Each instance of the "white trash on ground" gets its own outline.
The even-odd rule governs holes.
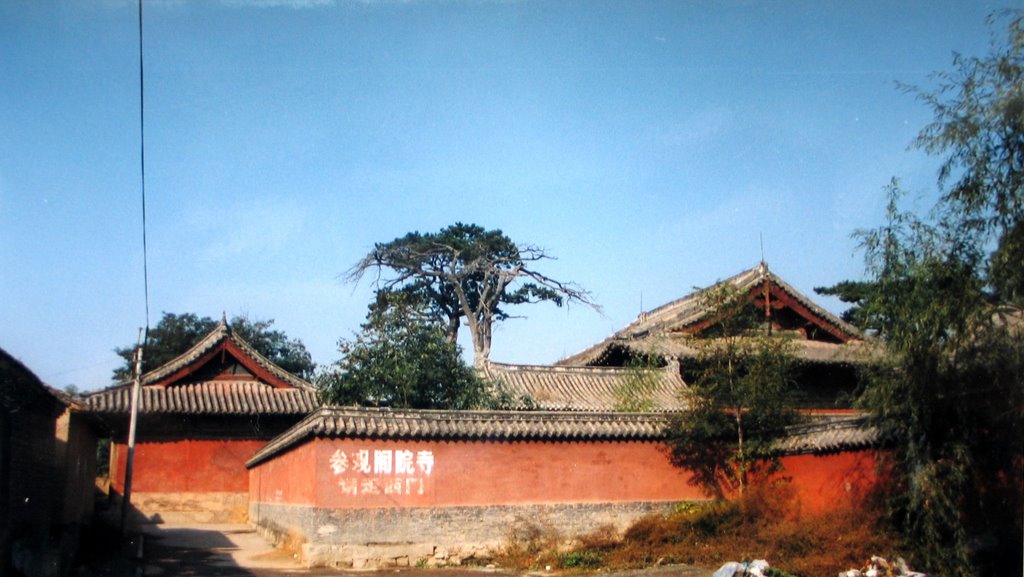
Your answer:
[[[729,562],[725,564],[714,573],[711,577],[766,577],[769,567],[767,560],[760,559],[755,561],[742,563],[736,562]]]
[[[838,577],[930,577],[928,574],[911,570],[905,561],[901,558],[897,558],[896,562],[891,563],[883,557],[873,556],[863,569],[851,569],[838,573]],[[769,572],[770,565],[766,560],[761,559],[748,562],[727,562],[714,572],[712,577],[766,577]]]
[[[896,563],[891,563],[883,557],[873,556],[864,568],[860,569],[851,569],[839,573],[837,577],[929,577],[927,574],[911,570],[905,561],[901,558],[897,558]]]

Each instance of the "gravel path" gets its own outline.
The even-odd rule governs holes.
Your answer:
[[[144,559],[141,569],[144,577],[317,577],[340,576],[366,577],[370,575],[403,574],[407,577],[541,577],[561,574],[553,572],[516,572],[497,569],[471,568],[409,568],[368,571],[302,567],[291,555],[274,549],[250,527],[243,525],[151,525],[145,527]],[[668,565],[639,570],[600,572],[600,577],[710,577],[713,570],[682,565]],[[587,573],[568,572],[561,575],[581,576]]]

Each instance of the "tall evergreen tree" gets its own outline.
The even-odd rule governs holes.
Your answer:
[[[491,349],[493,323],[509,318],[506,307],[513,305],[548,301],[559,305],[576,302],[596,308],[586,291],[571,283],[559,281],[545,275],[534,268],[536,262],[552,258],[542,249],[532,245],[515,243],[500,230],[486,230],[480,226],[457,223],[434,233],[413,232],[389,242],[376,244],[373,250],[351,268],[347,274],[349,281],[358,281],[368,270],[389,271],[394,276],[378,280],[378,288],[388,293],[403,293],[416,299],[444,330],[450,342],[454,343],[463,320],[468,325],[474,354],[474,363],[479,369],[487,362]]]

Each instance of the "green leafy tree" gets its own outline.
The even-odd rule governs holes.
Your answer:
[[[904,535],[918,565],[936,574],[956,576],[1019,572],[1024,448],[1024,345],[1020,302],[1024,193],[1024,28],[1020,11],[995,17],[1009,18],[1007,41],[994,40],[992,52],[984,58],[954,57],[952,71],[939,73],[937,89],[906,88],[934,111],[934,120],[921,131],[914,145],[943,159],[937,183],[942,196],[930,214],[923,218],[900,209],[902,193],[895,178],[888,190],[887,221],[882,227],[857,233],[865,252],[868,273],[867,290],[858,297],[860,323],[874,329],[887,346],[888,358],[867,373],[867,385],[860,402],[893,446],[891,519]],[[969,543],[984,544],[972,551]]]
[[[952,71],[941,71],[932,75],[939,85],[932,90],[904,84],[903,88],[933,110],[934,120],[923,128],[914,142],[915,147],[943,158],[937,183],[943,194],[940,206],[943,211],[954,211],[962,215],[955,220],[960,233],[978,230],[1001,235],[1017,226],[1024,216],[1024,86],[1024,20],[1020,11],[997,13],[988,19],[991,26],[1008,19],[1006,39],[993,34],[990,53],[983,57],[970,57],[954,54]]]
[[[668,432],[673,462],[695,472],[695,482],[716,497],[745,492],[752,479],[775,468],[777,463],[770,453],[771,443],[785,433],[785,428],[799,420],[793,406],[792,355],[789,342],[784,336],[769,334],[762,315],[752,303],[748,295],[740,294],[729,284],[719,284],[700,293],[702,305],[716,321],[698,340],[697,374],[687,398],[691,409],[671,419]]]
[[[445,330],[446,338],[454,344],[463,319],[469,328],[476,367],[482,367],[490,356],[493,322],[509,319],[507,306],[548,301],[560,305],[577,302],[597,308],[590,300],[588,293],[573,284],[558,281],[534,270],[533,263],[551,258],[543,249],[532,245],[516,244],[499,230],[486,230],[480,226],[457,223],[434,233],[413,232],[389,242],[376,244],[374,249],[349,270],[346,276],[349,281],[358,282],[367,271],[376,270],[378,290],[388,293],[403,293],[423,305],[419,313],[429,315]],[[393,274],[388,279],[381,276],[385,269]],[[378,304],[389,306],[386,299]]]
[[[859,402],[871,412],[873,423],[893,442],[894,486],[890,502],[892,519],[915,551],[917,564],[942,575],[971,575],[979,566],[969,557],[968,540],[984,535],[999,542],[990,552],[1006,561],[1019,556],[1022,477],[1020,463],[1024,450],[1024,393],[1024,342],[1020,328],[1020,310],[993,305],[984,274],[986,259],[985,247],[960,235],[959,215],[945,214],[945,220],[930,225],[898,209],[900,191],[895,183],[891,188],[887,225],[860,233],[871,275],[879,287],[864,304],[864,312],[877,327],[888,348],[888,360],[868,371],[868,385]]]
[[[1009,230],[1001,236],[997,249],[992,255],[989,265],[990,275],[989,279],[994,295],[994,301],[1024,307],[1024,268],[1021,264],[1024,259],[1024,220],[1018,222]]]
[[[184,353],[215,329],[219,323],[209,317],[200,317],[192,313],[177,314],[164,312],[158,324],[149,330],[143,357],[143,373],[147,372],[163,365]],[[232,330],[259,352],[283,369],[305,379],[311,378],[315,369],[311,356],[299,339],[291,339],[282,331],[273,329],[273,320],[255,320],[243,315],[232,317],[229,325]],[[114,370],[113,377],[114,382],[123,382],[132,378],[134,374],[135,345],[114,349],[124,361],[123,365]]]
[[[374,406],[425,409],[475,409],[492,407],[500,402],[490,384],[479,377],[475,371],[464,363],[458,345],[450,341],[442,327],[430,319],[416,299],[407,294],[382,292],[372,306],[360,333],[350,340],[342,340],[339,344],[341,358],[317,376],[316,381],[324,401],[338,405]]]

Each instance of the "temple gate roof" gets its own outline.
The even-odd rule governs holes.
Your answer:
[[[316,389],[312,384],[282,369],[256,350],[223,322],[209,334],[182,355],[142,376],[139,414],[244,415],[305,415],[319,406]],[[86,406],[95,413],[127,414],[130,409],[132,383],[128,382],[85,396]]]

